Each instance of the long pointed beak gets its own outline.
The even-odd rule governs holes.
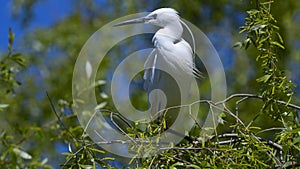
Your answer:
[[[127,25],[131,24],[144,23],[148,20],[150,20],[146,17],[140,17],[142,18],[138,18],[125,21],[115,24],[114,26],[120,26]]]

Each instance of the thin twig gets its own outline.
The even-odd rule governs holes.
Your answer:
[[[241,121],[243,120],[241,120],[234,114],[228,109],[225,103],[222,103],[224,108],[226,111],[228,113],[233,117],[241,124],[242,124],[243,127],[245,127],[245,124]]]
[[[92,115],[90,119],[88,121],[85,127],[84,128],[82,135],[82,138],[85,133],[86,133],[87,129],[89,126],[92,120],[96,114],[97,113],[97,109]]]
[[[135,140],[131,138],[133,137],[131,137],[117,124],[113,119],[113,113],[110,113],[110,117],[111,121],[114,125],[116,127],[118,127],[116,128],[122,132],[122,133],[136,144],[138,144],[134,141]]]
[[[270,103],[271,102],[267,102],[267,104],[265,104],[255,116],[249,123],[246,128],[247,130],[254,122],[262,113],[265,109]]]
[[[286,128],[274,128],[276,127],[273,128],[265,129],[257,132],[255,133],[256,135],[264,132],[275,130],[283,130]]]
[[[222,101],[218,102],[216,102],[216,104],[220,104],[224,102],[227,102],[234,98],[238,97],[242,97],[257,98],[262,100],[266,98],[261,97],[263,96],[251,94],[241,93],[237,93],[239,94],[233,94],[228,97]],[[300,106],[287,102],[280,100],[272,100],[278,103],[283,104],[287,106],[295,109],[300,110]]]
[[[236,102],[236,115],[238,118],[239,115],[239,111],[238,113],[239,109],[238,106],[239,104],[249,98],[247,97],[245,97],[241,99]]]
[[[53,111],[57,118],[59,125],[67,131],[73,139],[77,140],[77,139],[73,134],[73,133],[69,131],[69,130],[64,124],[60,118],[60,117],[57,112],[51,99],[47,91],[46,90],[46,94],[50,103],[50,105]]]
[[[189,147],[185,148],[181,147],[164,147],[159,149],[163,151],[168,150],[187,150],[185,151],[192,150],[205,150],[216,151],[220,151],[220,149],[214,148],[200,147]]]
[[[38,132],[35,130],[30,133],[24,136],[18,141],[17,141],[16,145],[19,145],[23,143],[26,139],[30,138]],[[58,122],[58,119],[53,119],[55,120],[50,121],[47,123],[39,127],[42,129],[45,129],[51,127],[53,124]],[[67,115],[62,118],[64,119],[61,119],[62,121],[69,118],[73,118],[77,116],[74,114],[69,114],[71,115]]]

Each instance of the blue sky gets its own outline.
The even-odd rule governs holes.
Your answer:
[[[56,22],[62,19],[69,14],[72,10],[71,0],[62,0],[64,1],[56,0],[47,0],[41,1],[35,4],[33,12],[33,18],[28,27],[23,27],[20,22],[20,18],[13,18],[12,13],[12,5],[13,1],[0,0],[1,5],[0,16],[1,23],[0,32],[0,51],[2,52],[7,50],[8,36],[8,28],[11,27],[15,34],[15,43],[14,48],[18,47],[18,40],[27,32],[40,27],[45,27],[50,26]],[[21,48],[17,50],[22,50]]]

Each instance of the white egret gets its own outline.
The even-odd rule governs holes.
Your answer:
[[[185,26],[193,37],[192,33],[188,27],[180,18],[177,12],[171,8],[161,8],[152,12],[145,17],[129,20],[116,24],[115,26],[127,25],[128,24],[143,23],[155,25],[161,28],[155,33],[155,34],[152,40],[155,48],[148,57],[145,63],[144,84],[145,90],[147,90],[150,107],[150,112],[153,116],[158,112],[168,107],[175,106],[179,106],[186,103],[186,99],[188,96],[193,77],[201,75],[195,67],[193,54],[194,52],[188,42],[182,38],[183,26]],[[167,113],[167,127],[171,126],[179,113],[179,109],[170,109]],[[161,90],[165,95],[158,91]],[[153,90],[158,89],[160,90]]]

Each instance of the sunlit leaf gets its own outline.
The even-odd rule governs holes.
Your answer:
[[[101,91],[100,95],[103,99],[107,99],[108,97],[108,95],[106,93],[102,92]]]
[[[9,104],[0,104],[0,108],[5,108],[9,107]]]
[[[70,153],[73,153],[70,142],[68,145],[68,149]]]
[[[107,105],[107,102],[103,102],[99,104],[95,107],[95,110],[99,110],[103,108]]]
[[[237,42],[232,46],[235,47],[242,47],[243,46],[242,42]]]
[[[26,160],[32,159],[32,156],[28,154],[28,153],[17,148],[14,148],[13,151],[19,156],[24,159],[28,159]]]
[[[252,31],[256,30],[261,29],[266,27],[267,25],[262,24],[258,24],[256,25],[252,27],[251,26],[251,30],[254,30]]]

